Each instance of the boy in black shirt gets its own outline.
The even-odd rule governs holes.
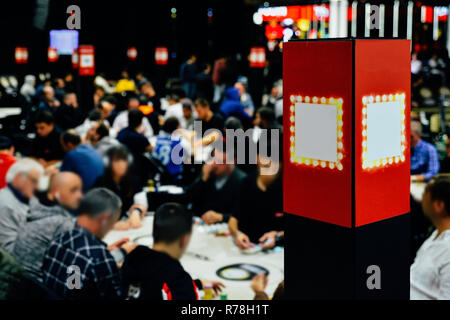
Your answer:
[[[192,228],[192,217],[181,205],[174,203],[166,203],[158,208],[155,213],[153,227],[154,244],[152,249],[144,246],[139,246],[128,255],[122,268],[122,288],[126,299],[160,300],[198,300],[198,291],[204,287],[201,280],[193,280],[178,261],[186,250],[190,240]],[[211,283],[215,292],[220,292],[223,284],[213,280]]]
[[[53,115],[47,111],[39,111],[36,116],[35,121],[36,131],[37,135],[32,144],[32,157],[36,158],[45,167],[63,159],[64,153],[60,140],[60,130],[56,127]]]

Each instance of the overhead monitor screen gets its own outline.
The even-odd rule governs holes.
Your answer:
[[[50,47],[57,49],[59,55],[71,55],[74,49],[78,48],[79,33],[75,30],[50,30]]]

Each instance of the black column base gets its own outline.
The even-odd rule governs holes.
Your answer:
[[[289,299],[409,299],[409,278],[410,216],[406,214],[356,228],[348,228],[287,214],[286,220],[285,243],[285,295]],[[380,269],[381,289],[368,289],[367,280],[373,272],[367,273],[367,268],[371,265],[377,265]]]

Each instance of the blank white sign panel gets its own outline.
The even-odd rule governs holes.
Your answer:
[[[401,103],[398,101],[392,101],[388,102],[383,102],[367,104],[367,160],[377,160],[401,155]]]
[[[337,162],[337,105],[305,103],[295,103],[295,155],[299,157],[318,160]]]

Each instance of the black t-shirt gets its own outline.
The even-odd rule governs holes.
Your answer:
[[[54,115],[56,120],[57,126],[64,130],[74,128],[83,122],[83,111],[78,108],[74,108],[71,106],[63,104],[55,110]]]
[[[183,268],[179,261],[174,259],[165,253],[159,252],[151,249],[145,246],[138,246],[127,256],[125,261],[121,270],[122,276],[122,291],[126,299],[153,300],[161,300],[165,299],[172,300],[198,300],[197,289],[202,289],[201,282],[197,280],[193,281],[191,277]]]
[[[281,173],[266,191],[262,191],[257,185],[256,180],[256,175],[247,177],[242,184],[239,201],[237,206],[234,211],[233,215],[238,221],[239,230],[246,234],[252,243],[259,243],[259,239],[264,233],[272,231],[279,231],[284,230],[283,225],[283,199],[281,177]]]
[[[141,154],[146,152],[149,144],[150,144],[147,138],[143,135],[132,129],[128,127],[123,129],[119,133],[117,137],[118,141],[127,146],[130,151],[134,154]]]
[[[222,116],[220,114],[216,113],[215,113],[209,121],[206,121],[202,120],[202,135],[204,135],[207,130],[212,129],[217,129],[222,132],[223,132],[224,128],[224,120]]]
[[[192,210],[196,215],[201,216],[209,210],[213,210],[222,214],[223,214],[223,221],[227,222],[233,211],[235,206],[235,202],[237,201],[242,182],[245,178],[246,174],[236,167],[229,177],[227,179],[223,186],[218,190],[215,184],[217,178],[212,175],[205,183],[199,176],[188,189],[188,194],[193,205]]]
[[[37,136],[34,140],[32,146],[32,156],[37,157],[35,158],[43,159],[47,161],[58,160],[62,160],[64,157],[64,152],[61,145],[60,140],[60,131],[55,128],[47,137],[43,137]]]

